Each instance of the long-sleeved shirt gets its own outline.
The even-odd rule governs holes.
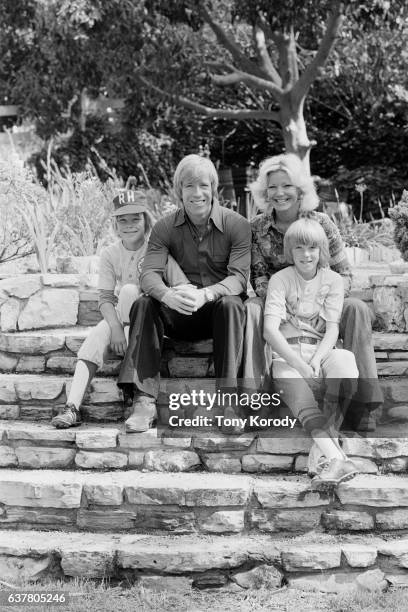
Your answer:
[[[132,284],[139,286],[142,264],[145,254],[147,246],[145,242],[138,250],[134,251],[129,250],[124,247],[121,240],[118,240],[101,251],[99,266],[98,287],[99,293],[98,306],[108,302],[115,305],[117,302],[117,295],[124,284]]]
[[[248,221],[240,215],[214,202],[205,231],[201,234],[185,213],[184,209],[180,209],[158,221],[153,227],[142,269],[140,281],[142,290],[156,299],[160,301],[169,288],[162,281],[168,254],[172,255],[190,282],[198,288],[210,287],[215,299],[227,295],[237,295],[246,292],[250,266],[250,255],[251,233]]]
[[[251,222],[252,239],[251,258],[251,283],[258,297],[266,297],[268,282],[272,275],[289,265],[285,260],[283,252],[283,245],[284,233],[276,227],[273,213],[264,213],[255,217]],[[313,211],[312,218],[320,223],[324,230],[329,242],[330,259],[329,264],[330,268],[341,275],[344,283],[345,295],[350,291],[351,283],[351,268],[344,249],[344,245],[338,229],[328,216],[324,213]]]

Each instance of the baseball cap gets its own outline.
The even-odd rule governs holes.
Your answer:
[[[127,214],[148,212],[148,203],[146,195],[142,190],[122,190],[113,200],[114,210],[112,214],[114,217]]]

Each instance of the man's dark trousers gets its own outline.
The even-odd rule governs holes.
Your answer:
[[[213,338],[213,345],[215,376],[223,387],[236,387],[238,371],[241,364],[245,315],[243,300],[240,296],[225,296],[205,304],[197,311],[187,316],[169,308],[155,299],[148,296],[142,296],[134,303],[130,312],[130,322],[129,345],[121,369],[118,381],[119,385],[134,382],[139,390],[155,397],[158,395],[160,365],[164,334],[175,340],[194,341]]]

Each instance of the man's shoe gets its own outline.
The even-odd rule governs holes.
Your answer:
[[[133,401],[131,416],[125,421],[126,432],[131,433],[143,432],[149,430],[157,419],[156,401],[153,397],[141,394],[137,394]]]
[[[350,460],[331,459],[318,475],[313,478],[312,483],[312,491],[326,491],[336,487],[341,483],[349,480],[358,474],[358,470],[354,463]]]
[[[61,429],[78,426],[82,424],[80,412],[73,404],[66,404],[59,414],[52,419],[51,423],[55,428]]]

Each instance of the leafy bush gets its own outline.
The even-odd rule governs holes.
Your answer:
[[[400,201],[396,206],[389,210],[389,214],[394,223],[394,241],[404,261],[408,261],[408,191],[404,190]]]
[[[394,247],[394,223],[389,219],[385,218],[379,222],[353,222],[350,220],[345,220],[335,221],[345,244],[349,247],[358,247],[368,249],[368,248],[381,245],[387,247]]]

